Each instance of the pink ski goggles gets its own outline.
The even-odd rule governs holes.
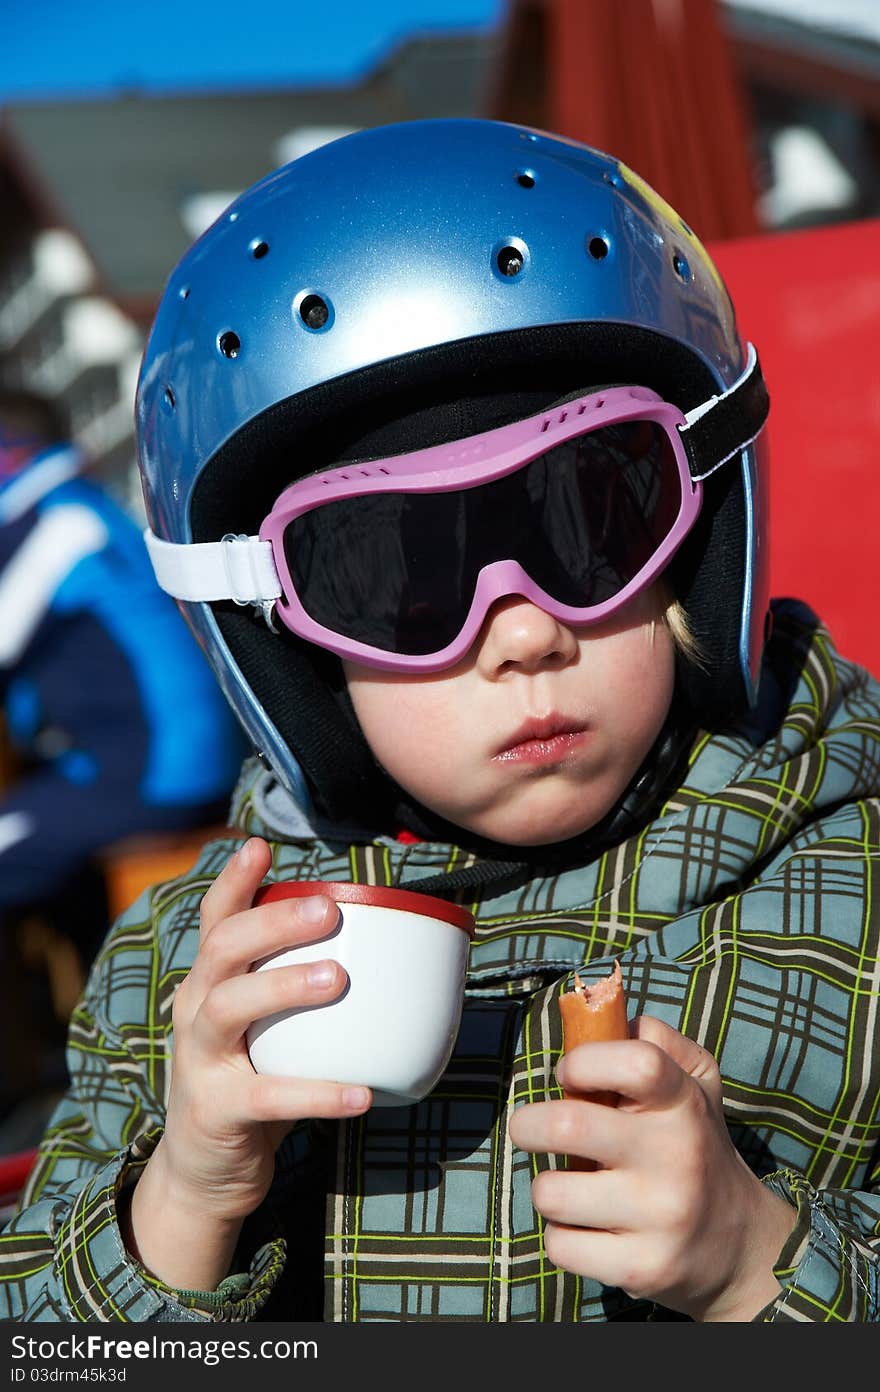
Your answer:
[[[626,386],[594,393],[520,422],[462,440],[395,457],[337,467],[299,480],[282,493],[260,529],[260,540],[270,543],[282,590],[274,613],[295,634],[343,657],[380,669],[428,673],[452,666],[470,650],[494,601],[519,594],[566,624],[595,624],[617,612],[659,575],[697,520],[702,498],[701,482],[693,480],[680,429],[687,417],[648,388]]]
[[[620,386],[593,392],[511,425],[409,454],[348,464],[301,478],[280,495],[257,536],[228,534],[219,541],[171,542],[146,529],[143,535],[161,588],[182,601],[253,604],[274,628],[273,615],[295,634],[340,656],[379,669],[415,673],[439,672],[460,660],[472,646],[494,602],[519,595],[568,625],[596,624],[617,612],[659,575],[696,522],[702,502],[702,480],[742,453],[758,436],[768,416],[769,398],[754,348],[750,343],[743,372],[731,386],[685,413],[644,386]]]

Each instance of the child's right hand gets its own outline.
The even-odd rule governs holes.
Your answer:
[[[283,899],[252,908],[253,898],[272,862],[267,842],[253,837],[232,857],[202,900],[199,950],[192,968],[176,992],[173,1008],[173,1056],[165,1132],[134,1192],[128,1234],[130,1247],[153,1272],[172,1285],[207,1289],[206,1278],[222,1279],[242,1220],[262,1203],[273,1178],[276,1148],[295,1121],[306,1118],[343,1118],[363,1113],[373,1100],[367,1087],[256,1074],[247,1052],[246,1031],[253,1022],[286,1008],[320,1005],[337,997],[347,984],[344,970],[331,960],[253,973],[252,964],[274,952],[329,935],[337,922],[338,908],[327,897]],[[181,1221],[205,1255],[225,1236],[206,1270],[180,1259]],[[163,1234],[169,1213],[178,1216],[171,1249]]]

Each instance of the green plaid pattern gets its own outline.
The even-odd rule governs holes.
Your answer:
[[[273,1189],[243,1230],[235,1273],[214,1293],[174,1292],[148,1275],[123,1250],[115,1217],[116,1199],[136,1178],[161,1130],[168,1079],[171,998],[194,960],[200,897],[245,835],[265,833],[246,777],[237,792],[233,817],[241,837],[207,845],[192,873],[148,892],[118,921],[96,962],[70,1031],[71,1088],[52,1121],[19,1211],[0,1236],[0,1313],[9,1319],[435,1321],[599,1321],[669,1318],[668,1313],[553,1267],[546,1257],[529,1187],[537,1168],[558,1162],[517,1152],[506,1137],[511,1107],[559,1093],[552,1076],[562,1042],[557,999],[575,967],[602,974],[619,958],[633,1012],[655,1014],[705,1046],[720,1060],[730,1134],[752,1169],[797,1208],[797,1224],[775,1267],[783,1291],[759,1321],[878,1321],[880,1302],[880,688],[864,671],[841,660],[805,609],[778,604],[760,708],[739,727],[697,737],[683,784],[647,827],[584,866],[480,899],[462,1027],[450,1066],[431,1096],[412,1108],[376,1108],[349,1123],[299,1125],[280,1150]],[[273,877],[343,879],[393,884],[461,866],[464,853],[445,844],[274,842]]]

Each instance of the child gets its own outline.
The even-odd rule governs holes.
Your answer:
[[[739,341],[727,292],[693,233],[654,192],[612,158],[550,135],[486,121],[438,121],[367,130],[313,152],[247,191],[186,256],[167,285],[145,356],[138,400],[140,454],[156,576],[181,603],[257,752],[232,799],[232,840],[208,845],[191,874],[145,894],[115,926],[71,1026],[72,1090],[52,1121],[20,1211],[2,1238],[8,1316],[17,1319],[430,1321],[875,1320],[880,1312],[877,1001],[880,690],[841,658],[803,606],[777,603],[767,646],[765,392],[754,350]],[[337,910],[324,896],[251,906],[265,878],[398,883],[465,901],[478,917],[462,1026],[448,1073],[418,1107],[372,1109],[365,1088],[256,1076],[243,1043],[248,1024],[279,1009],[326,1004],[346,987],[340,968],[248,973],[255,959],[331,932]],[[630,1040],[582,1047],[560,1060],[559,996],[573,975],[603,976],[620,960],[634,1021]],[[620,1094],[617,1109],[588,1100],[597,1089]],[[566,1155],[600,1162],[592,1173],[567,1167]]]

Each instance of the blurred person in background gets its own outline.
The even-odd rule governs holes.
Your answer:
[[[64,423],[52,403],[32,393],[0,386],[0,700],[11,767],[0,785],[0,947],[6,967],[4,994],[13,998],[13,1014],[33,1011],[23,982],[16,980],[14,933],[24,913],[59,911],[61,931],[75,940],[86,965],[106,929],[93,859],[102,848],[134,834],[197,827],[224,819],[244,749],[237,723],[174,602],[158,588],[138,526],[98,482],[85,476],[86,458],[67,439]],[[0,1070],[0,1118],[13,1109],[28,1086],[27,1069],[15,1068],[15,1047],[6,1047]]]

